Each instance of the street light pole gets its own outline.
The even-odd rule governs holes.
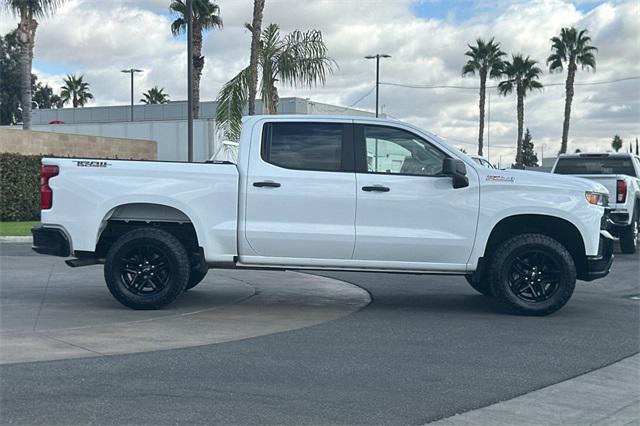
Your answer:
[[[188,77],[187,87],[188,93],[188,162],[193,162],[193,84],[193,4],[192,0],[186,0],[187,12],[187,53],[188,67],[187,65]]]
[[[387,54],[377,54],[373,55],[369,55],[364,57],[367,59],[376,59],[376,107],[375,109],[377,118],[379,115],[379,66],[380,58],[390,58],[391,56]]]
[[[138,73],[143,72],[143,71],[139,69],[131,68],[132,69],[121,70],[122,73],[129,73],[130,75],[130,82],[131,80],[130,87],[131,104],[130,113],[130,119],[133,123],[134,119],[134,73]]]

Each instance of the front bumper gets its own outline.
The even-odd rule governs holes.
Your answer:
[[[587,256],[586,265],[586,270],[584,276],[581,278],[585,281],[591,281],[608,276],[614,257],[613,253],[614,243],[614,239],[608,231],[602,230],[600,233],[600,240],[598,254],[595,256]]]
[[[71,252],[69,240],[65,234],[61,229],[40,226],[31,229],[33,237],[33,244],[32,249],[36,252],[42,254],[64,257],[70,256]]]

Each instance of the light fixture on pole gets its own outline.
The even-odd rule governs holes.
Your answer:
[[[377,54],[373,55],[368,55],[364,57],[367,59],[376,59],[376,110],[375,108],[376,114],[377,118],[379,114],[378,110],[379,100],[379,66],[380,58],[390,58],[391,56],[387,54]]]
[[[131,105],[130,120],[134,122],[134,73],[139,73],[143,72],[143,70],[133,68],[129,69],[121,70],[122,73],[126,73],[130,74],[130,78],[131,84],[130,83],[131,97]]]
[[[188,95],[187,99],[188,107],[188,153],[187,151],[188,162],[193,162],[193,81],[193,0],[186,0],[187,12],[187,62],[188,60],[187,69],[188,74],[187,79],[187,85]]]

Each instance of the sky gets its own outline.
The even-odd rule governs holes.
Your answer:
[[[548,86],[541,91],[528,93],[525,103],[525,126],[530,129],[538,156],[552,157],[559,150],[562,131],[565,73],[549,73],[545,63],[550,51],[550,39],[566,26],[587,28],[597,49],[597,71],[578,70],[569,137],[569,151],[597,152],[607,150],[615,133],[625,141],[625,151],[640,133],[640,1],[538,0],[531,1],[435,0],[266,0],[264,23],[278,23],[283,34],[293,30],[321,29],[329,54],[337,65],[323,87],[279,87],[280,97],[297,96],[315,101],[374,110],[375,63],[363,57],[380,52],[393,56],[381,61],[380,82],[419,86],[463,86],[468,89],[421,89],[382,84],[379,91],[382,112],[440,135],[471,153],[477,151],[478,115],[478,77],[461,77],[467,45],[478,38],[495,38],[506,52],[527,54],[545,70],[540,82]],[[168,10],[169,0],[69,0],[52,16],[39,20],[33,71],[45,82],[58,90],[66,73],[84,74],[96,99],[90,105],[128,104],[129,100],[129,77],[119,70],[133,67],[145,70],[136,76],[136,102],[144,91],[156,85],[165,88],[173,100],[186,99],[186,47],[184,37],[174,38],[169,29],[173,17]],[[250,34],[243,24],[251,20],[253,0],[218,0],[225,28],[208,32],[204,41],[205,66],[201,86],[201,100],[214,100],[221,86],[249,63]],[[490,114],[484,139],[490,143],[490,160],[506,165],[514,159],[517,128],[515,95],[500,97],[495,89],[488,89]],[[16,27],[17,19],[4,10],[0,12],[0,32],[4,34]],[[636,79],[607,83],[632,77]]]

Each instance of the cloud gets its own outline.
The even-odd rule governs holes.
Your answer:
[[[392,58],[381,61],[381,81],[416,85],[451,85],[473,87],[478,85],[477,78],[462,78],[460,73],[467,44],[478,38],[495,37],[508,52],[522,52],[539,61],[543,69],[550,50],[549,40],[564,26],[587,27],[597,48],[597,72],[578,71],[577,83],[599,82],[640,75],[640,5],[636,0],[603,2],[585,13],[581,4],[560,0],[508,1],[491,2],[441,2],[421,1],[419,17],[415,15],[413,0],[319,0],[315,1],[267,0],[263,24],[279,23],[283,34],[295,29],[305,30],[315,28],[322,30],[330,54],[339,66],[322,87],[312,88],[279,87],[281,96],[309,97],[318,102],[350,105],[372,90],[375,77],[374,61],[364,60],[365,55],[378,52],[391,54]],[[99,104],[127,103],[129,99],[129,80],[119,69],[133,67],[144,68],[145,74],[136,76],[136,91],[140,93],[153,85],[163,86],[175,101],[186,97],[186,57],[184,39],[174,38],[169,31],[170,19],[167,0],[70,0],[52,18],[41,21],[37,36],[36,58],[39,64],[54,64],[73,72],[84,73]],[[600,85],[577,85],[573,105],[569,148],[595,151],[607,149],[614,133],[631,140],[640,134],[640,80]],[[413,89],[382,85],[380,99],[385,113],[417,124],[446,137],[473,153],[477,139],[478,90],[442,89]],[[204,44],[205,66],[201,88],[203,100],[213,99],[222,85],[248,64],[250,36],[243,24],[251,19],[252,1],[218,0],[225,26],[206,35]],[[559,149],[564,107],[564,73],[550,74],[545,72],[541,80],[551,86],[526,96],[525,119],[537,146],[544,147],[546,157]],[[513,157],[516,134],[515,95],[502,97],[490,88],[491,106],[490,136],[492,158],[504,157],[505,164]],[[58,72],[48,74],[44,66],[36,70],[41,79],[59,85],[62,75]],[[16,19],[4,13],[0,18],[0,31],[6,32],[15,27]],[[374,109],[374,97],[373,92],[358,103],[358,107]],[[441,8],[432,15],[448,18],[430,18],[430,6]],[[442,14],[443,4],[452,9]]]

